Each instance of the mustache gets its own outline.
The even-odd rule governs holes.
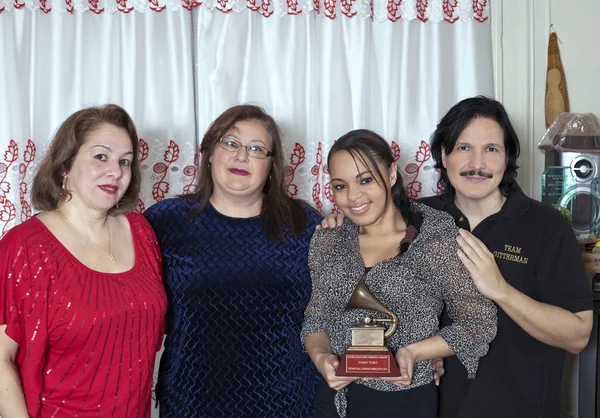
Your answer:
[[[490,179],[494,176],[490,173],[479,170],[467,170],[459,173],[461,177],[462,176],[477,176],[486,178]]]

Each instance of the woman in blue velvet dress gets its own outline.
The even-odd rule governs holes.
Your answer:
[[[148,209],[146,216],[155,230],[163,255],[164,279],[169,300],[167,335],[156,392],[159,400],[161,417],[253,417],[309,417],[313,415],[315,392],[319,381],[316,370],[301,344],[300,333],[304,310],[310,298],[311,286],[307,258],[311,236],[320,217],[315,211],[284,193],[284,163],[281,135],[275,121],[258,106],[242,105],[227,110],[211,124],[201,143],[202,156],[196,193],[160,202]]]

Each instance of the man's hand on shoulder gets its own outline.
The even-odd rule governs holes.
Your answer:
[[[344,216],[341,212],[337,214],[332,214],[326,217],[322,220],[321,224],[316,226],[316,230],[319,230],[321,228],[332,228],[343,225]]]

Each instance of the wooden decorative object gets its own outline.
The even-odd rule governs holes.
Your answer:
[[[545,103],[546,128],[548,128],[562,112],[569,112],[569,102],[565,75],[561,59],[556,32],[552,32],[549,37],[548,52],[547,77]]]

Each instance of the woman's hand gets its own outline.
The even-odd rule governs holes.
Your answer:
[[[380,379],[388,382],[397,386],[404,387],[410,385],[412,381],[414,366],[416,362],[416,355],[413,350],[407,347],[401,347],[397,352],[395,357],[399,368],[400,373],[400,377],[381,377]]]
[[[331,388],[335,390],[339,390],[347,386],[353,382],[360,379],[360,377],[344,377],[334,375],[339,364],[339,358],[335,355],[330,353],[328,354],[323,354],[316,360],[316,367]]]

